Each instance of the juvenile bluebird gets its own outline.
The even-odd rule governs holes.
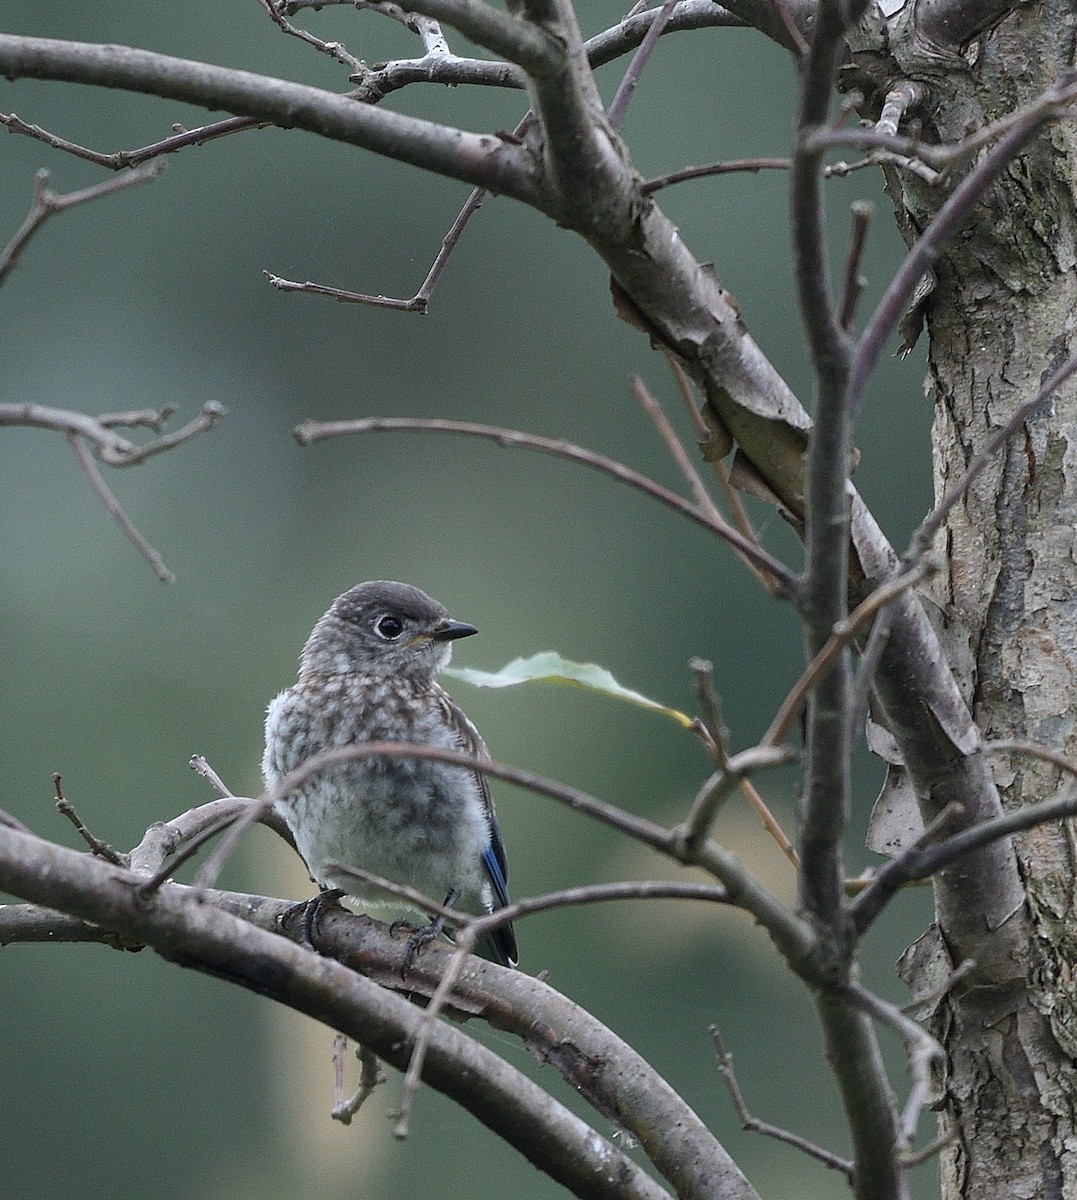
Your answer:
[[[490,757],[476,728],[435,679],[450,660],[453,640],[477,633],[474,626],[450,619],[445,607],[417,588],[397,581],[363,582],[339,596],[316,624],[301,654],[298,682],[278,695],[268,706],[262,769],[268,787],[325,749],[376,741],[410,742],[462,751],[486,760]],[[460,911],[480,916],[508,905],[506,856],[486,777],[467,768],[419,758],[372,757],[334,765],[311,776],[281,802],[280,809],[313,880],[323,889],[335,890],[374,905],[401,905],[400,901],[331,865],[355,866],[417,890]],[[503,925],[478,944],[481,953],[503,966],[516,966],[517,947],[512,925]],[[436,923],[412,939],[412,950],[441,927]]]

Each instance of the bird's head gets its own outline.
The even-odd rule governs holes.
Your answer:
[[[313,629],[301,656],[301,674],[358,674],[374,676],[397,676],[421,681],[430,680],[450,662],[453,640],[477,633],[475,626],[452,620],[445,607],[414,586],[392,581],[372,581],[359,584],[337,598]]]

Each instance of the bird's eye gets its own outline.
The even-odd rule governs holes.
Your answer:
[[[394,641],[400,637],[403,631],[403,624],[397,617],[390,615],[384,615],[378,619],[375,625],[375,630],[382,639],[389,641]]]

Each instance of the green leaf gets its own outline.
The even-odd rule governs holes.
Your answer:
[[[552,651],[544,651],[527,658],[516,658],[494,673],[467,668],[450,668],[443,674],[478,687],[503,688],[531,682],[550,682],[580,687],[601,693],[668,716],[685,728],[691,728],[693,719],[685,714],[620,685],[609,671],[595,664],[573,662]]]

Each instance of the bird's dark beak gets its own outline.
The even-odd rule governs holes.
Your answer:
[[[449,641],[474,635],[479,631],[473,625],[449,619],[445,619],[433,632],[430,636],[434,641]]]

